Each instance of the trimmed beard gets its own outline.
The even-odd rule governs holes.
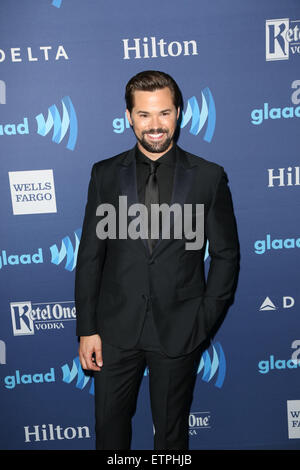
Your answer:
[[[163,129],[159,129],[153,130],[152,129],[149,131],[143,131],[142,133],[142,137],[140,138],[136,136],[137,139],[141,146],[147,151],[153,153],[162,153],[166,151],[169,147],[173,139],[173,134],[172,136],[168,136],[166,140],[163,142],[156,142],[150,143],[145,139],[145,135],[148,134],[158,134],[162,133],[166,134],[169,132]]]

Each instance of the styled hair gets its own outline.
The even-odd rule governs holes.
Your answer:
[[[130,113],[134,105],[134,91],[153,91],[164,88],[168,87],[172,94],[174,104],[176,108],[182,108],[182,96],[179,88],[177,84],[173,78],[166,73],[159,71],[151,70],[143,71],[137,74],[130,79],[126,86],[125,95],[126,106]]]

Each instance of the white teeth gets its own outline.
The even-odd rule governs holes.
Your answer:
[[[161,138],[163,134],[162,133],[160,134],[149,134],[150,138],[155,139],[157,139]]]

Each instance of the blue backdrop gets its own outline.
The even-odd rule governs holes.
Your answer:
[[[1,412],[0,445],[2,449],[94,449],[93,378],[83,374],[78,361],[78,343],[75,335],[74,270],[92,163],[131,148],[136,142],[125,116],[124,87],[131,76],[144,69],[162,70],[173,75],[180,87],[185,101],[179,144],[184,149],[224,166],[228,176],[238,225],[241,248],[241,270],[235,299],[222,326],[201,359],[189,421],[191,449],[297,449],[300,442],[299,335],[299,228],[300,8],[298,0],[226,0],[113,1],[95,0],[2,0],[0,4],[0,137],[2,170],[0,175],[1,235],[0,262],[1,290],[0,357],[0,394]],[[148,391],[148,376],[145,370],[134,421],[132,449],[153,449],[153,432]]]

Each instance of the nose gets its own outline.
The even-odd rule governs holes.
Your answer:
[[[162,126],[161,125],[159,116],[152,116],[151,121],[151,128],[153,129],[157,129]]]

